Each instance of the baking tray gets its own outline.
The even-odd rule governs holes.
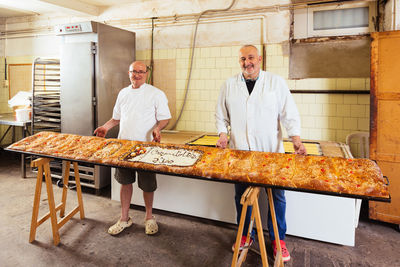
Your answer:
[[[190,145],[196,145],[214,147],[220,136],[216,135],[207,135],[207,134],[199,137],[185,144]],[[309,155],[311,155],[322,156],[323,154],[320,144],[318,142],[306,141],[302,141],[302,142],[306,148],[308,156]],[[284,141],[283,143],[285,151],[285,153],[290,154],[294,153],[293,145],[291,141]]]
[[[370,200],[384,202],[391,202],[391,197],[389,194],[389,198],[378,197],[374,197],[362,195],[358,195],[325,191],[305,189],[272,185],[267,184],[253,183],[234,181],[226,179],[213,178],[209,178],[198,176],[182,174],[177,174],[168,172],[154,171],[150,171],[145,169],[135,168],[138,170],[157,173],[161,174],[177,176],[184,178],[196,179],[208,181],[229,183],[233,184],[237,183],[241,183],[246,184],[250,186],[255,186],[268,188],[279,189],[309,193],[327,195],[350,198]],[[74,160],[67,158],[40,154],[10,149],[11,148],[5,148],[4,150],[18,153],[47,158],[54,159],[64,160],[73,162],[84,163],[88,163],[102,166],[118,168],[123,168],[123,167],[115,165],[79,160]],[[388,182],[387,176],[385,177],[387,181]],[[132,169],[131,167],[126,169]]]

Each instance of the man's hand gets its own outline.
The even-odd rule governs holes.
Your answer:
[[[228,144],[228,137],[226,133],[220,133],[219,138],[219,139],[216,144],[216,146],[222,148],[226,148]]]
[[[161,135],[160,131],[158,127],[155,127],[152,133],[153,137],[153,140],[151,141],[155,142],[160,143],[161,139]]]
[[[99,137],[105,137],[108,131],[108,129],[106,128],[107,127],[102,126],[98,127],[96,130],[95,128],[94,134]]]
[[[291,137],[295,153],[296,154],[303,155],[307,155],[306,149],[301,141],[299,136],[293,136]]]

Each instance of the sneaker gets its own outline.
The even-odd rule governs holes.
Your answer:
[[[283,262],[287,262],[291,259],[290,256],[289,252],[286,246],[285,241],[281,240],[280,241],[282,252],[282,256]],[[274,240],[273,239],[272,244],[274,257],[275,257],[277,252],[276,241]]]
[[[253,238],[250,237],[250,240],[248,245],[246,247],[245,245],[247,236],[246,238],[246,236],[242,236],[240,244],[239,251],[243,250],[245,248],[249,248],[253,243]],[[235,248],[235,244],[236,244],[235,242],[232,246],[232,250],[234,253]]]

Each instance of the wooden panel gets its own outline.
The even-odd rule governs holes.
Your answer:
[[[391,35],[380,36],[379,40],[378,55],[378,83],[379,93],[400,93],[399,73],[400,67],[400,53],[397,52],[400,46],[400,35],[394,35],[392,38]]]
[[[389,191],[392,198],[391,203],[386,203],[371,201],[369,201],[369,217],[373,219],[379,220],[391,223],[400,224],[400,167],[400,163],[377,161],[378,164],[382,171],[385,176],[387,176],[390,182]]]
[[[384,100],[378,100],[377,119],[377,160],[380,154],[391,155],[395,156],[397,153],[400,157],[400,136],[399,131],[393,129],[400,129],[400,100],[392,101]]]
[[[16,94],[20,91],[31,91],[32,89],[32,64],[9,64],[8,66],[9,80],[9,99],[11,99]]]
[[[400,46],[400,31],[390,31],[370,34],[373,40],[371,44],[371,102],[370,149],[370,158],[376,160],[384,175],[388,177],[390,181],[389,189],[392,199],[392,203],[377,203],[370,200],[370,218],[392,223],[400,224],[400,122],[400,55],[397,50]]]

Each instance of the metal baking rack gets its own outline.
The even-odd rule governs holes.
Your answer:
[[[60,91],[60,60],[53,58],[36,58],[33,63],[32,78],[32,114],[31,133],[34,134],[43,131],[61,132],[61,114]],[[53,178],[60,179],[62,178],[62,160],[55,160],[50,162],[51,173]]]

